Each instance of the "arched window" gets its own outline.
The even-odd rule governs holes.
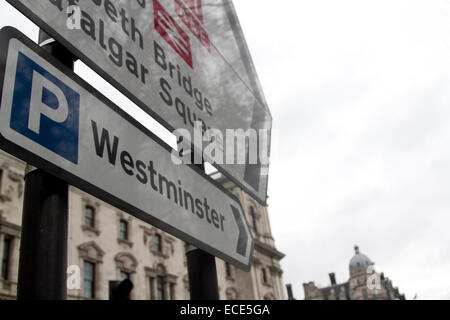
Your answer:
[[[128,279],[135,284],[136,279],[135,276],[137,268],[138,262],[136,258],[132,254],[128,252],[119,252],[114,258],[116,265],[116,279],[121,281],[127,279]],[[129,298],[133,298],[133,293],[132,291]]]
[[[82,272],[83,278],[83,283],[82,294],[83,298],[88,299],[94,299],[99,298],[97,293],[100,291],[100,287],[101,279],[99,279],[101,274],[99,266],[103,261],[103,257],[105,252],[93,241],[78,245],[79,258],[80,257],[83,268]]]

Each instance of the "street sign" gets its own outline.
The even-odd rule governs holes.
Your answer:
[[[80,1],[76,0],[6,0],[23,13],[144,110],[170,130],[185,129],[185,133],[178,132],[187,144],[193,146],[196,154],[203,154],[205,161],[209,162],[262,204],[266,205],[268,158],[272,118],[267,107],[230,0],[132,0],[128,1],[110,0]],[[241,130],[251,136],[251,131],[259,134],[257,140],[252,139],[257,149],[256,161],[252,154],[255,146],[245,141],[234,146],[234,137],[227,138],[227,131],[231,132]],[[206,133],[204,141],[194,140],[195,121],[199,122],[202,133]],[[209,153],[203,153],[211,144],[217,149],[213,156]],[[209,129],[215,129],[213,136],[205,132]],[[235,154],[235,147],[242,157]]]
[[[1,87],[0,116],[0,147],[15,156],[50,173],[130,214],[245,270],[249,270],[253,246],[253,241],[241,206],[237,198],[199,170],[193,165],[177,165],[173,163],[170,148],[140,124],[17,30],[7,27],[0,31],[0,83]]]

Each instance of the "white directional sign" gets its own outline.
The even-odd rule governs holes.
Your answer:
[[[249,270],[253,243],[241,205],[235,197],[193,166],[173,164],[170,151],[161,141],[111,102],[69,70],[60,66],[38,46],[13,28],[4,28],[0,33],[1,93],[0,122],[0,148],[36,166],[63,178],[69,183],[145,221],[241,268]]]
[[[270,134],[258,135],[256,158],[249,154],[253,147],[244,141],[237,146],[237,152],[243,154],[242,159],[232,153],[236,146],[230,144],[234,138],[227,139],[227,131],[242,130],[250,135],[249,130],[260,134],[260,129],[270,133],[272,119],[267,107],[230,0],[52,0],[6,0],[48,33],[68,48],[80,59],[171,131],[184,128],[189,134],[180,133],[189,145],[194,145],[197,154],[203,154],[204,158],[250,194],[262,204],[266,203],[267,189],[268,153],[270,141]],[[193,139],[196,120],[200,123],[205,139],[199,143]],[[204,152],[212,143],[217,149],[213,156]],[[214,135],[206,134],[207,129],[214,129]]]

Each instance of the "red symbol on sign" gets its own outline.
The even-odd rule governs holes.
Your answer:
[[[202,10],[202,0],[184,0],[185,2],[188,6],[191,11],[195,14],[202,24],[204,23],[204,20]]]
[[[191,2],[190,8],[194,13],[193,15],[190,10],[185,6],[181,0],[175,0],[175,10],[177,15],[194,35],[207,50],[211,53],[210,41],[207,33],[200,23],[194,16],[194,14],[203,22],[203,17],[201,4],[201,0],[197,0],[197,6],[193,7],[193,0],[187,0],[188,3]]]
[[[180,56],[192,69],[193,67],[193,62],[190,42],[190,38],[186,33],[177,23],[157,0],[153,0],[154,12],[154,22],[155,28],[158,32],[167,42]]]

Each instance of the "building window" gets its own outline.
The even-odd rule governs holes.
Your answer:
[[[250,211],[252,223],[252,227],[253,227],[255,233],[259,232],[258,231],[257,222],[256,214],[253,207],[250,207]]]
[[[155,268],[145,267],[145,274],[149,285],[149,289],[148,293],[151,300],[165,300],[176,299],[177,276],[167,272],[167,268],[161,263],[155,266]]]
[[[162,253],[163,250],[162,245],[162,239],[161,235],[157,234],[156,233],[154,237],[155,245],[156,250],[160,253]]]
[[[171,300],[175,300],[176,299],[175,294],[175,286],[177,286],[173,283],[171,283],[170,286],[170,298]]]
[[[2,185],[3,171],[4,170],[0,169],[0,192],[1,194]]]
[[[90,206],[86,206],[85,209],[85,226],[91,228],[95,228],[95,210],[94,208]]]
[[[162,264],[158,264],[155,268],[151,268],[145,267],[145,271],[147,279],[149,279],[150,293],[150,299],[155,300],[166,300],[175,299],[177,280],[177,276],[168,273],[166,267]]]
[[[149,296],[151,300],[155,300],[156,299],[154,289],[153,290],[154,286],[155,279],[156,278],[152,277],[147,278],[149,279],[149,285],[150,293],[149,291],[150,295]]]
[[[232,272],[230,263],[226,262],[225,263],[226,273],[226,277],[228,278],[232,278]]]
[[[119,234],[119,238],[123,240],[128,240],[128,222],[124,220],[120,220],[120,227]]]
[[[83,267],[83,297],[87,299],[94,299],[95,297],[95,264],[91,262],[85,261],[84,260]]]
[[[8,236],[5,236],[3,243],[2,263],[1,272],[1,278],[5,280],[10,280],[10,273],[11,251],[12,242],[12,238]]]
[[[156,299],[159,300],[165,300],[164,293],[164,278],[161,276],[157,276],[156,279]]]
[[[368,293],[366,289],[364,289],[362,290],[363,298],[364,300],[368,300]]]
[[[168,299],[175,300],[175,294],[176,288],[175,290],[176,284],[174,283],[167,282],[165,276],[157,276],[155,277],[149,277],[150,283],[149,282],[150,288],[150,299],[155,300],[164,300]],[[167,286],[168,291],[169,289],[168,295],[171,295],[166,297],[165,290],[165,286]]]
[[[328,299],[331,300],[336,300],[335,291],[336,290],[332,289],[329,291],[329,294]]]
[[[126,279],[130,279],[130,273],[124,271],[120,271],[120,280],[122,281]]]
[[[267,272],[265,268],[262,268],[262,279],[263,283],[266,283],[264,284],[268,283],[267,274]]]

